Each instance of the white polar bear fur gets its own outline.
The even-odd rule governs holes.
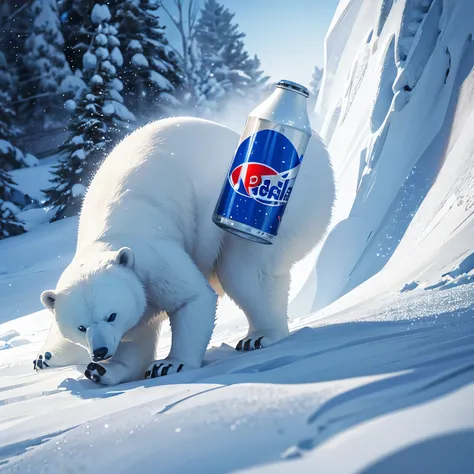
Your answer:
[[[42,295],[43,304],[55,312],[55,323],[44,348],[53,354],[50,366],[86,362],[95,349],[106,345],[112,358],[102,364],[108,371],[102,383],[117,383],[143,377],[144,371],[154,357],[163,311],[169,315],[172,332],[172,344],[169,360],[191,367],[200,367],[214,327],[217,296],[208,282],[218,280],[223,289],[245,312],[249,323],[249,337],[263,337],[262,347],[288,335],[287,312],[291,266],[311,251],[325,233],[330,220],[335,194],[333,174],[329,156],[319,137],[312,137],[276,239],[272,245],[262,245],[231,235],[215,225],[211,218],[231,160],[239,140],[239,135],[227,128],[206,120],[180,117],[153,122],[129,135],[108,156],[93,179],[85,198],[80,217],[76,255],[58,281],[57,288]],[[114,323],[105,322],[111,313],[118,314]],[[81,324],[87,329],[87,334],[77,330]],[[89,356],[81,347],[89,349]]]

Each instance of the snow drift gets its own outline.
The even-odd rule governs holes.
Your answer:
[[[338,184],[338,200],[332,230],[321,250],[316,267],[318,278],[317,290],[309,307],[298,309],[303,312],[323,308],[372,277],[389,263],[386,274],[398,279],[399,286],[409,278],[429,281],[450,270],[472,250],[471,186],[467,184],[472,169],[473,136],[472,132],[474,44],[472,40],[474,3],[467,1],[441,0],[409,0],[396,2],[385,0],[377,2],[380,8],[374,8],[374,2],[350,1],[336,16],[327,37],[326,48],[327,67],[316,110],[319,116],[320,132],[329,146]],[[315,272],[305,286],[315,287]],[[379,281],[377,291],[385,290]]]

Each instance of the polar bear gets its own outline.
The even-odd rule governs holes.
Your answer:
[[[224,231],[212,222],[213,211],[239,139],[238,133],[216,123],[200,119],[179,117],[156,121],[132,133],[119,144],[104,161],[87,190],[80,215],[77,246],[73,260],[60,277],[55,290],[44,291],[41,296],[42,304],[54,313],[54,322],[45,345],[35,362],[36,369],[89,362],[85,375],[95,382],[108,385],[144,378],[152,378],[200,367],[213,331],[218,296],[214,289],[223,290],[245,312],[249,325],[248,335],[237,344],[237,350],[244,351],[263,348],[289,335],[287,312],[291,266],[311,251],[324,234],[330,221],[335,194],[333,173],[329,156],[321,140],[315,135],[311,140],[276,240],[268,246],[252,242]],[[154,360],[163,315],[169,317],[172,333],[171,351],[166,359]]]

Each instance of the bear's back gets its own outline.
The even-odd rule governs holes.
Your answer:
[[[85,198],[80,219],[78,246],[86,245],[113,232],[136,236],[140,235],[149,240],[163,237],[182,241],[187,250],[193,254],[196,248],[200,248],[198,257],[208,261],[207,252],[214,254],[214,248],[221,238],[222,231],[212,223],[212,214],[239,138],[238,134],[223,126],[201,119],[180,117],[153,122],[127,136],[107,157],[94,177]]]

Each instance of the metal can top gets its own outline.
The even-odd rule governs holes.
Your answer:
[[[277,87],[297,92],[303,95],[307,98],[309,98],[309,90],[305,87],[295,82],[288,80],[280,80],[277,85]]]

